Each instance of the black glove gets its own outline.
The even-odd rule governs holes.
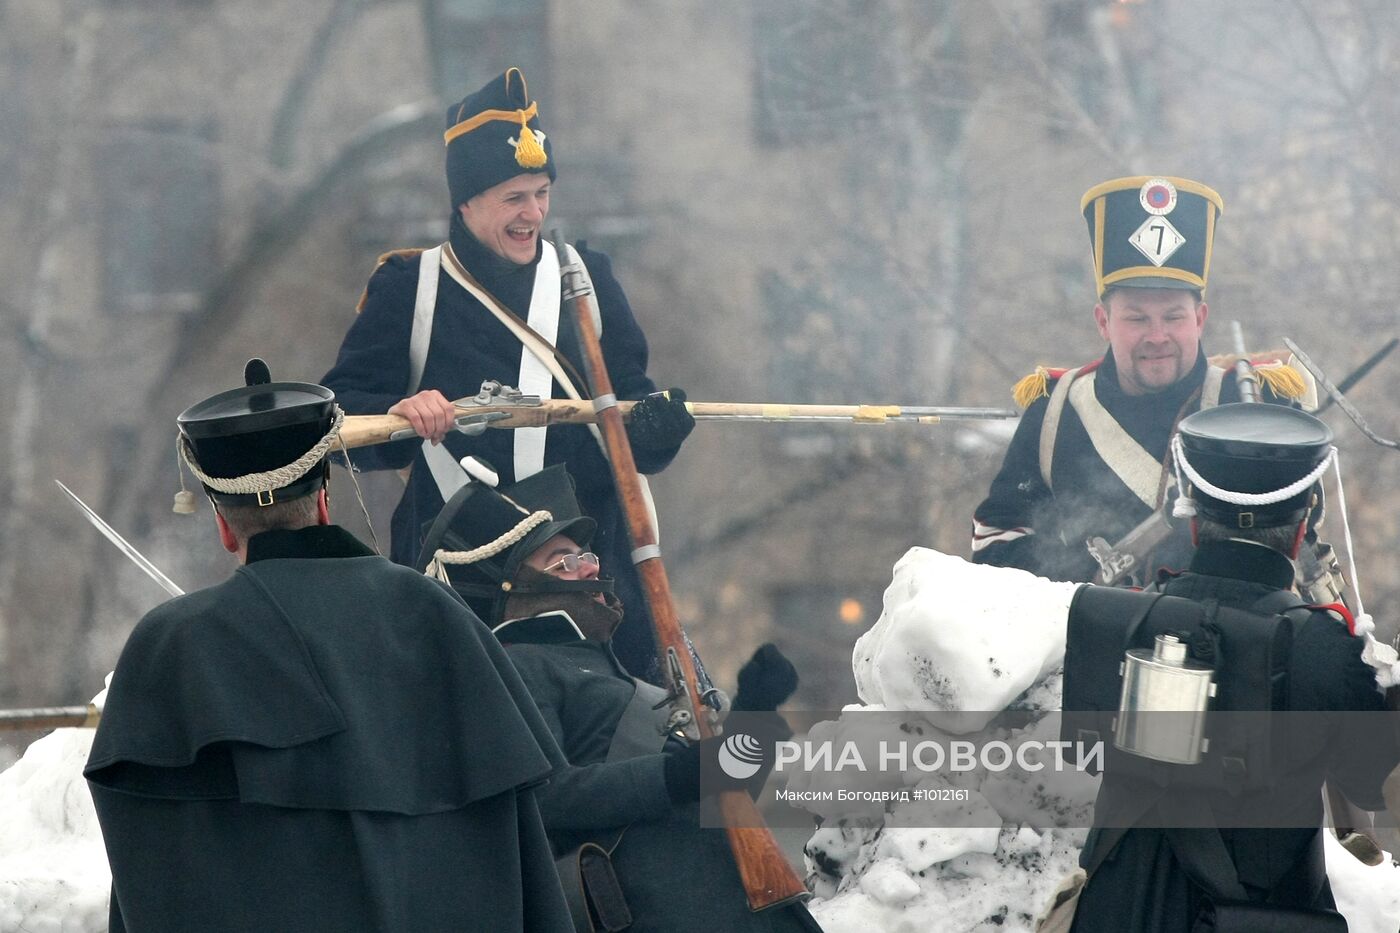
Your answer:
[[[666,393],[655,393],[642,398],[631,410],[626,432],[632,446],[646,452],[660,451],[675,452],[694,428],[695,421],[685,406],[686,393],[678,388],[672,388]]]
[[[716,759],[719,744],[723,742],[722,737],[713,737],[694,744],[686,745],[666,753],[663,773],[666,790],[672,802],[678,804],[695,802],[700,799],[701,771],[702,756],[707,755],[711,761]]]
[[[761,762],[756,772],[742,777],[730,776],[720,762],[720,750],[727,737],[714,736],[666,753],[663,775],[667,792],[673,803],[688,803],[700,800],[702,786],[710,794],[728,790],[744,790],[756,798],[775,764],[777,742],[791,739],[792,733],[785,720],[775,713],[759,713],[728,718],[725,723],[731,735],[744,734],[756,741],[761,753]],[[741,739],[743,746],[752,747],[752,743]]]
[[[738,675],[738,691],[731,708],[737,711],[774,711],[793,694],[800,680],[794,666],[773,643],[764,643],[741,669]]]

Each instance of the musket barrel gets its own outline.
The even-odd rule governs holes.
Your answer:
[[[101,714],[94,704],[83,706],[46,707],[6,710],[0,710],[0,731],[46,730],[69,727],[92,728],[98,724]]]
[[[1239,320],[1231,321],[1232,338],[1237,359],[1234,365],[1238,390],[1242,402],[1255,403],[1261,401],[1262,397],[1259,386],[1259,378],[1246,350],[1242,327]]]

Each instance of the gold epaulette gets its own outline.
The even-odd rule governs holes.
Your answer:
[[[1028,408],[1036,399],[1049,396],[1049,381],[1060,378],[1071,369],[1064,367],[1047,367],[1039,364],[1034,371],[1017,382],[1012,389],[1013,400],[1020,408]],[[1097,361],[1080,368],[1084,372],[1090,371],[1098,365]]]
[[[390,259],[395,257],[412,258],[418,256],[423,252],[425,248],[406,248],[385,252],[378,257],[371,275],[376,272]],[[357,302],[355,310],[357,314],[362,311],[367,299],[367,286]]]
[[[1015,404],[1023,409],[1029,407],[1036,399],[1048,396],[1049,370],[1043,366],[1037,366],[1034,371],[1018,381],[1012,388],[1012,396]]]
[[[1260,380],[1275,396],[1290,399],[1301,399],[1309,391],[1306,379],[1292,364],[1292,354],[1285,349],[1248,353],[1248,359],[1255,368]],[[1209,357],[1208,363],[1227,370],[1231,369],[1239,359],[1238,354],[1223,354]]]

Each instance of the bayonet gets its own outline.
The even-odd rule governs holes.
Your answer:
[[[127,541],[98,514],[85,503],[62,482],[56,479],[56,483],[80,510],[92,525],[171,596],[181,596],[186,592],[173,582],[137,549]]]
[[[1352,372],[1336,385],[1339,394],[1343,394],[1349,391],[1364,378],[1400,344],[1400,338],[1393,337]],[[1314,414],[1320,414],[1335,402],[1334,398],[1330,396],[1321,403]]]

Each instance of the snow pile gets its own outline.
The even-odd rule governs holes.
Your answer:
[[[1065,650],[1067,611],[1078,584],[1052,582],[1023,571],[979,565],[926,548],[914,547],[894,567],[894,577],[885,594],[881,618],[857,642],[852,659],[858,694],[866,704],[901,710],[925,711],[929,722],[947,731],[961,733],[977,730],[1029,688],[1061,666]]]
[[[92,729],[64,728],[53,732],[31,744],[19,761],[0,775],[0,929],[49,933],[96,933],[107,930],[110,875],[97,818],[82,772],[95,734]],[[100,706],[106,691],[93,701]]]
[[[942,803],[933,820],[926,804],[914,799],[884,803],[821,801],[803,803],[823,821],[805,847],[809,874],[816,896],[811,909],[827,933],[874,933],[1030,931],[1062,878],[1074,871],[1087,830],[1052,827],[1089,826],[1098,782],[1073,771],[1009,769],[933,773],[872,770],[854,784],[850,774],[800,770],[791,775],[788,789],[809,792],[836,788],[885,791],[907,788],[910,792],[955,786],[967,792],[957,811]],[[912,548],[896,565],[880,619],[857,643],[852,663],[862,706],[848,707],[839,721],[820,724],[809,733],[809,741],[852,741],[865,746],[903,734],[939,741],[987,727],[998,711],[1009,708],[1029,712],[1028,725],[986,731],[978,738],[1051,741],[1058,738],[1058,717],[1036,717],[1059,708],[1068,605],[1078,584],[1052,582],[1019,570],[981,566],[924,548]],[[1333,892],[1354,933],[1392,933],[1400,923],[1400,869],[1388,862],[1368,869],[1332,841],[1327,850]],[[869,711],[907,711],[906,715],[878,717],[879,729],[871,728]]]

